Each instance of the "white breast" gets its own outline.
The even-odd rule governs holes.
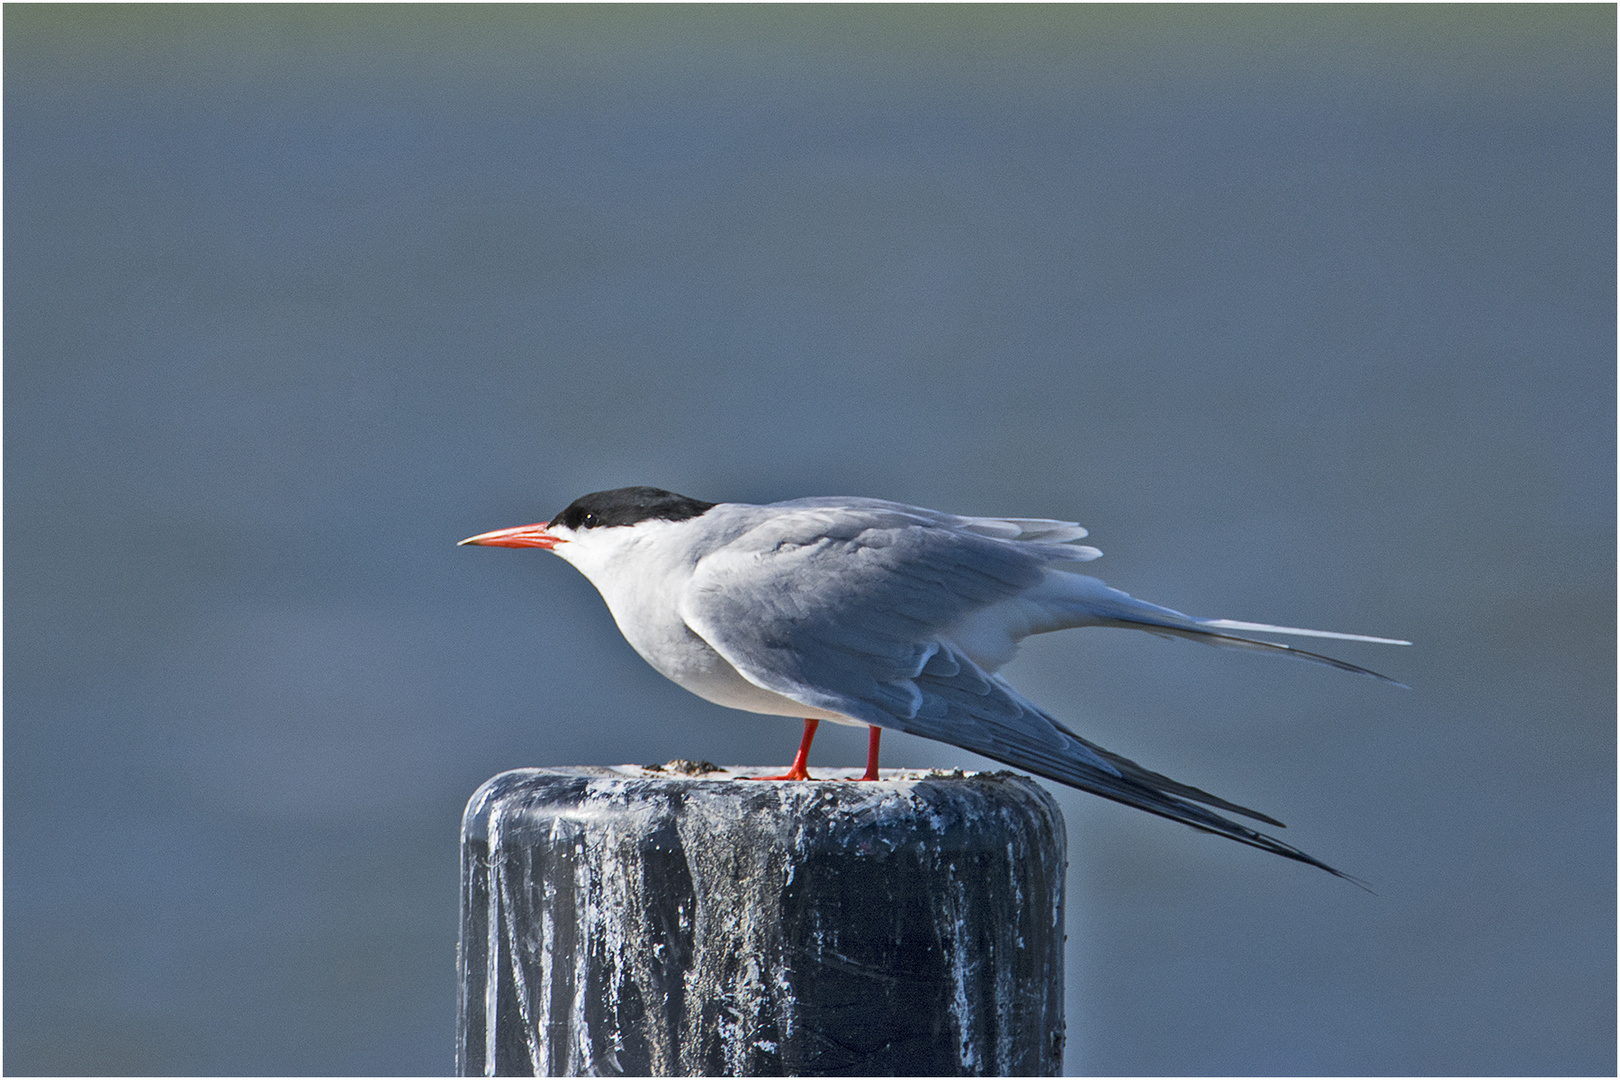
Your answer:
[[[721,706],[762,714],[855,723],[844,716],[808,706],[752,684],[687,625],[678,611],[678,601],[702,552],[714,547],[715,537],[679,527],[680,523],[649,521],[632,526],[583,531],[553,551],[573,565],[598,589],[626,640],[655,670],[688,691]],[[678,542],[689,535],[692,543]]]

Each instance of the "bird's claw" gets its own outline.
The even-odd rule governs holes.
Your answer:
[[[766,781],[804,781],[813,779],[805,769],[795,769],[785,774],[769,776],[751,776],[746,779]]]

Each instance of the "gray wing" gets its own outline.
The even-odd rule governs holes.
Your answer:
[[[1281,827],[1271,818],[1162,776],[1080,738],[975,663],[943,635],[944,629],[980,608],[1018,596],[1042,579],[1048,544],[1011,541],[945,525],[889,504],[821,506],[800,504],[771,518],[700,561],[681,601],[683,619],[749,681],[785,697],[870,724],[944,741],[1074,787],[1339,874],[1301,851],[1204,808],[1214,807]]]
[[[1041,545],[1043,558],[1054,561],[1089,561],[1100,557],[1102,552],[1093,547],[1072,543],[1089,535],[1088,530],[1074,522],[1046,519],[961,516],[884,500],[859,497],[810,497],[770,505],[771,511],[824,511],[827,515],[876,522],[886,520],[930,524],[962,533],[1004,540],[1013,540]]]

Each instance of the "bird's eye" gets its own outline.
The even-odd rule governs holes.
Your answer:
[[[582,522],[583,527],[590,528],[597,526],[598,519],[595,513],[589,512],[584,515]]]

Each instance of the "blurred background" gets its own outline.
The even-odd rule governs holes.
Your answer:
[[[665,682],[634,656],[585,579],[544,553],[454,547],[468,534],[547,518],[583,492],[640,483],[730,502],[859,493],[959,512],[1078,519],[1107,555],[1088,570],[1138,596],[1198,614],[1412,638],[1412,649],[1347,644],[1327,651],[1411,684],[1408,691],[1324,669],[1105,630],[1037,638],[1005,672],[1028,696],[1104,747],[1290,822],[1285,839],[1371,883],[1374,896],[1313,870],[1065,789],[1070,846],[1067,1070],[1090,1073],[1613,1073],[1615,1069],[1615,9],[1611,7],[174,7],[9,5],[5,11],[5,384],[4,1069],[11,1073],[437,1073],[452,1067],[459,813],[481,780],[514,766],[668,761],[787,764],[800,724],[720,710]],[[951,747],[891,734],[885,765],[988,767]],[[812,765],[859,765],[864,732],[837,728],[819,738]]]

